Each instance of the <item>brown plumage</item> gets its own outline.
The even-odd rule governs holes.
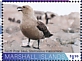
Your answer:
[[[29,38],[29,43],[30,41],[30,39],[37,40],[38,40],[38,45],[37,49],[39,49],[39,43],[40,41],[39,40],[44,38],[52,36],[52,35],[48,30],[47,28],[42,22],[38,21],[37,20],[34,14],[34,12],[32,8],[30,6],[26,5],[27,6],[19,7],[17,8],[21,10],[17,10],[20,11],[22,11],[23,15],[22,21],[20,27],[22,32],[25,36]],[[29,47],[29,45],[26,46]],[[35,46],[34,48],[36,48]]]
[[[48,31],[47,27],[42,23],[43,22],[37,21],[38,25],[39,26],[37,26],[39,30],[43,32],[45,37],[49,37],[53,35]]]

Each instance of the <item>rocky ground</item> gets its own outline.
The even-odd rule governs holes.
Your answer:
[[[22,13],[19,13],[16,8],[18,7],[15,5],[4,5],[3,16],[3,22],[4,20],[3,25],[4,23],[3,27],[4,25],[3,31],[4,29],[3,38],[3,51],[6,52],[10,52],[11,50],[15,52],[19,51],[22,52],[26,52],[31,51],[29,52],[36,51],[46,51],[59,52],[74,53],[79,53],[80,51],[79,52],[80,48],[80,29],[79,31],[80,27],[80,16],[78,15],[81,15],[77,12],[73,12],[67,15],[64,15],[60,16],[54,13],[55,17],[54,17],[49,20],[49,24],[46,25],[50,31],[52,34],[53,32],[53,36],[49,38],[43,39],[40,41],[40,50],[32,48],[33,47],[29,48],[20,47],[23,46],[27,45],[28,40],[29,39],[25,37],[20,30],[20,24],[16,23],[18,21],[16,20],[21,20],[22,18]],[[38,15],[42,17],[43,18],[38,21],[43,21],[41,22],[45,23],[44,12],[39,11],[35,11],[36,16],[38,16]],[[37,46],[37,40],[31,40],[30,46],[35,45],[33,46]],[[13,21],[14,22],[12,22],[8,20],[10,18],[14,18]],[[53,13],[49,12],[47,13],[51,14]],[[6,8],[10,7],[9,8],[9,9]]]

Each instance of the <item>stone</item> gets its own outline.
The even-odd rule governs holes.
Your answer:
[[[20,29],[18,27],[12,26],[10,26],[6,28],[5,32],[11,34],[12,34],[19,31]]]

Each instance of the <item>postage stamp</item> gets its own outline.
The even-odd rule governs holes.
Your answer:
[[[8,60],[6,61],[13,60],[80,60],[80,3],[76,2],[78,3],[64,2],[65,3],[50,2],[46,3],[42,2],[12,2],[3,2],[3,35],[3,60]]]

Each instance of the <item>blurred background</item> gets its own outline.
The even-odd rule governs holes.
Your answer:
[[[43,51],[49,50],[57,52],[75,53],[79,53],[80,51],[79,52],[80,48],[79,50],[80,46],[80,4],[78,3],[4,3],[3,8],[3,17],[4,31],[3,35],[4,34],[3,38],[4,38],[3,42],[4,48],[3,47],[4,51],[5,52],[6,52],[10,50],[21,50],[19,51],[23,50],[27,51],[32,50],[36,50],[38,49],[28,48],[24,48],[20,46],[24,45],[23,46],[27,45],[28,40],[29,39],[25,37],[20,30],[20,25],[22,18],[22,13],[17,11],[17,7],[20,6],[27,5],[31,6],[34,10],[35,15],[38,21],[40,21],[44,23],[50,31],[50,32],[54,34],[53,36],[49,38],[43,39],[40,41],[40,50]],[[31,41],[30,45],[33,46],[31,45],[37,46],[37,41],[35,40],[31,40]],[[48,20],[48,22],[46,25],[46,20]],[[47,14],[47,18],[46,16]]]

